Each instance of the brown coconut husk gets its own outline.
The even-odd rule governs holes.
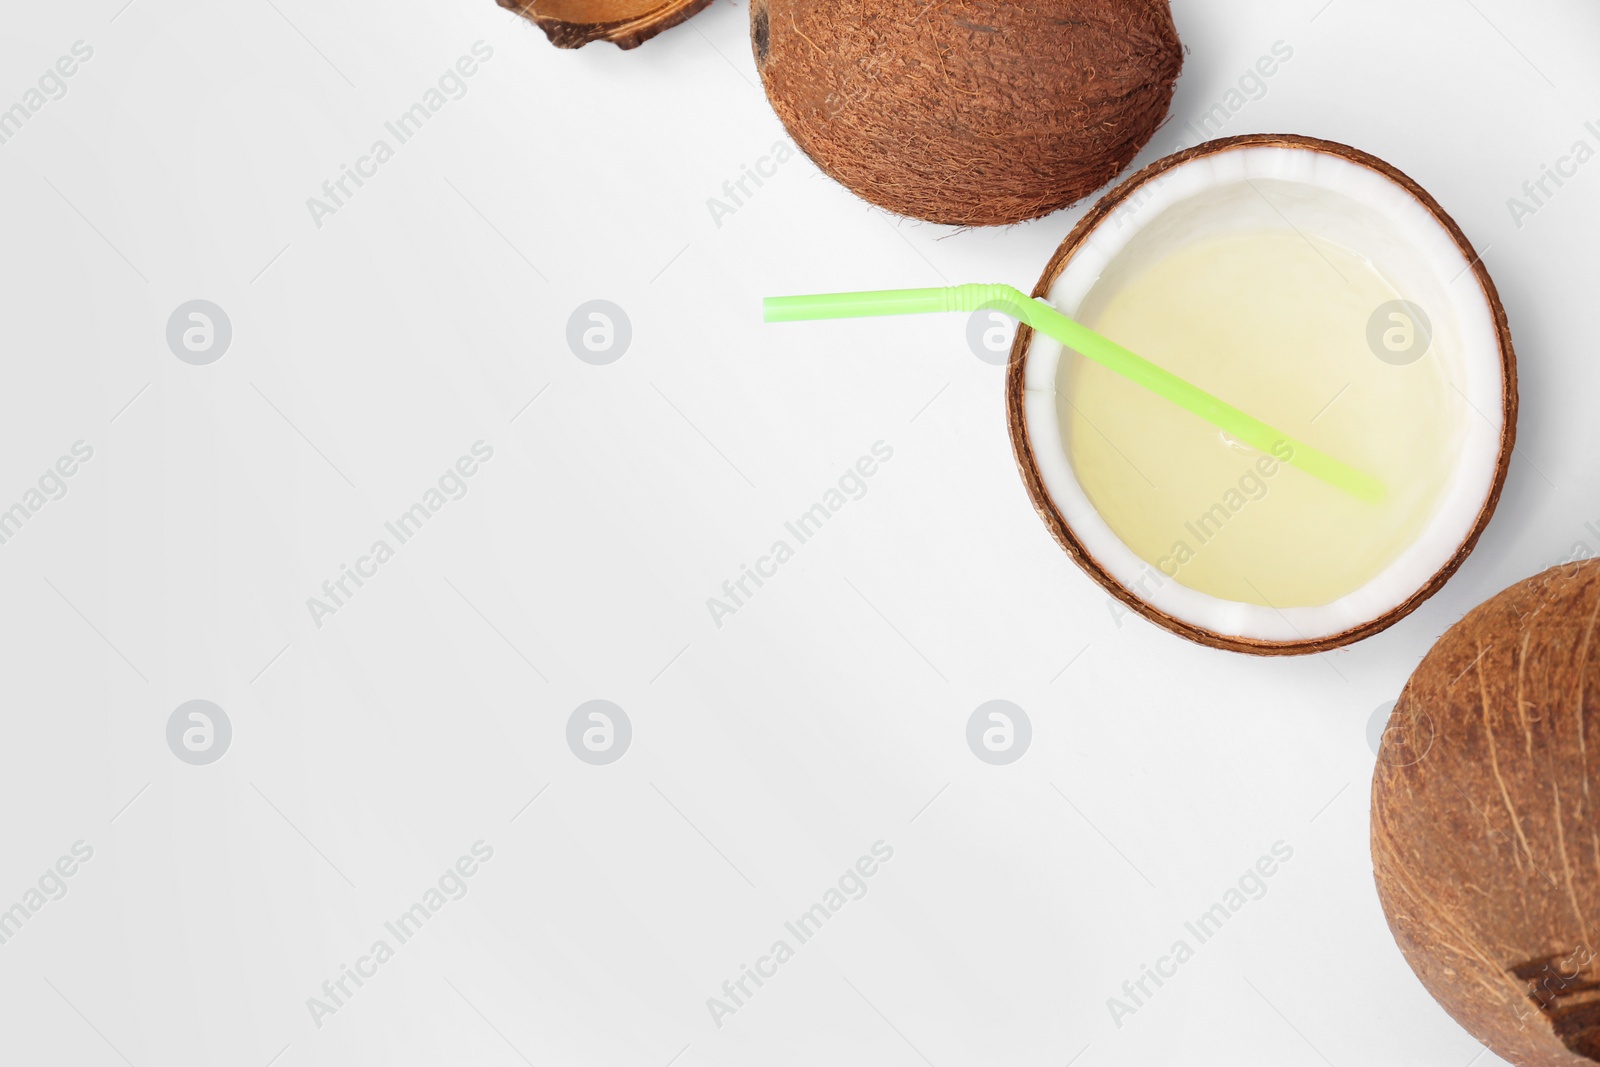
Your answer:
[[[711,0],[497,0],[499,6],[523,15],[542,29],[552,43],[561,48],[577,48],[596,40],[610,41],[623,49],[632,49],[662,31],[682,22],[710,4]]]
[[[1023,400],[1026,359],[1033,332],[1027,325],[1018,327],[1008,368],[1006,388],[1007,417],[1014,454],[1030,498],[1054,537],[1081,568],[1113,597],[1155,624],[1182,637],[1217,648],[1264,656],[1295,655],[1325,652],[1374,635],[1406,617],[1443,586],[1472,552],[1495,510],[1507,476],[1515,442],[1518,402],[1516,359],[1507,316],[1492,279],[1465,234],[1433,197],[1405,174],[1379,158],[1343,144],[1295,135],[1255,134],[1215,140],[1184,150],[1151,164],[1108,192],[1077,224],[1050,261],[1031,295],[1045,298],[1068,263],[1094,231],[1146,185],[1172,169],[1199,157],[1254,146],[1290,147],[1325,152],[1372,169],[1403,187],[1439,221],[1465,256],[1493,314],[1501,359],[1504,428],[1491,490],[1470,531],[1450,560],[1402,604],[1380,617],[1328,637],[1288,641],[1265,641],[1222,634],[1181,620],[1155,608],[1113,578],[1075,534],[1043,485],[1024,416]]]
[[[1600,632],[1600,560],[1558,567],[1512,587],[1471,612],[1439,639],[1409,680],[1395,708],[1380,751],[1372,792],[1371,848],[1379,897],[1397,944],[1423,984],[1456,1020],[1499,1056],[1520,1067],[1580,1067],[1600,1061]]]
[[[752,42],[768,98],[796,143],[825,172],[864,199],[899,215],[962,226],[1015,223],[1065,208],[1113,180],[1145,145],[1167,114],[1184,56],[1167,0],[1046,0],[1025,4],[994,0],[752,0]]]

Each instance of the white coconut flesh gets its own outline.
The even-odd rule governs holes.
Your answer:
[[[1460,402],[1448,447],[1450,463],[1416,535],[1370,578],[1323,603],[1297,605],[1249,603],[1204,593],[1134,551],[1097,510],[1076,474],[1063,415],[1071,385],[1068,366],[1081,358],[1036,332],[1024,357],[1022,415],[1040,480],[1055,509],[1102,573],[1153,609],[1186,625],[1239,641],[1293,645],[1341,635],[1391,614],[1434,580],[1473,535],[1496,482],[1505,429],[1503,359],[1494,310],[1466,255],[1443,223],[1400,183],[1358,162],[1315,148],[1253,145],[1198,155],[1145,183],[1078,245],[1047,296],[1062,313],[1089,321],[1126,286],[1156,264],[1197,243],[1240,235],[1288,231],[1338,246],[1367,261],[1400,295],[1426,309],[1432,323],[1432,353]]]

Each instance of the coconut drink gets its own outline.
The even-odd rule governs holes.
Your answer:
[[[768,322],[959,311],[1020,321],[1005,377],[1005,408],[1017,464],[1036,511],[1067,553],[1121,604],[1174,633],[1218,648],[1264,655],[1318,653],[1373,635],[1403,618],[1442,586],[1470,553],[1498,504],[1514,445],[1517,405],[1515,358],[1506,317],[1488,272],[1457,225],[1420,186],[1381,160],[1343,145],[1282,134],[1213,141],[1155,163],[1104,197],[1063,242],[1032,295],[997,284],[767,298]]]
[[[1118,601],[1169,631],[1217,647],[1265,655],[1324,651],[1377,633],[1414,610],[1459,568],[1494,512],[1513,450],[1517,405],[1515,357],[1507,321],[1492,280],[1469,241],[1436,201],[1396,168],[1347,146],[1295,136],[1256,135],[1211,142],[1161,160],[1112,190],[1081,220],[1047,267],[1033,294],[1147,357],[1379,479],[1386,489],[1377,501],[1337,493],[1292,469],[1284,448],[1256,450],[1026,328],[1019,329],[1007,375],[1007,409],[1018,466],[1037,510],[1062,547]]]

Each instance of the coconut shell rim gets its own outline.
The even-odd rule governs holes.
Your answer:
[[[499,6],[520,15],[532,22],[542,30],[553,45],[565,49],[576,49],[595,41],[610,41],[623,50],[633,49],[663,31],[683,22],[710,5],[711,0],[667,0],[646,12],[631,18],[599,22],[576,22],[537,14],[538,0],[497,0]]]
[[[1115,580],[1078,537],[1043,484],[1024,414],[1025,367],[1034,331],[1024,324],[1018,327],[1007,368],[1005,394],[1006,419],[1016,463],[1032,503],[1059,545],[1089,577],[1122,604],[1165,630],[1205,646],[1259,656],[1305,655],[1335,650],[1379,633],[1411,614],[1450,580],[1470,555],[1497,508],[1506,481],[1515,443],[1519,405],[1515,351],[1504,305],[1482,259],[1459,226],[1425,188],[1387,161],[1340,142],[1293,134],[1248,134],[1205,142],[1157,160],[1113,187],[1083,216],[1052,256],[1031,295],[1043,299],[1091,234],[1144,185],[1175,168],[1202,157],[1242,148],[1277,147],[1323,152],[1366,167],[1405,189],[1443,226],[1467,260],[1493,316],[1501,364],[1503,425],[1492,485],[1474,523],[1450,559],[1402,603],[1376,618],[1331,635],[1286,641],[1265,640],[1226,634],[1186,621],[1158,609]]]

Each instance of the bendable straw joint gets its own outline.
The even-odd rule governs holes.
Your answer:
[[[1003,313],[1054,339],[1073,350],[1165,398],[1263,453],[1280,454],[1287,447],[1287,461],[1316,477],[1369,503],[1381,499],[1386,491],[1379,481],[1239,410],[1207,392],[1065,316],[1044,301],[1032,298],[1011,286],[999,284],[969,284],[951,287],[828,294],[767,298],[763,304],[768,322],[947,312],[971,313],[986,309]]]

